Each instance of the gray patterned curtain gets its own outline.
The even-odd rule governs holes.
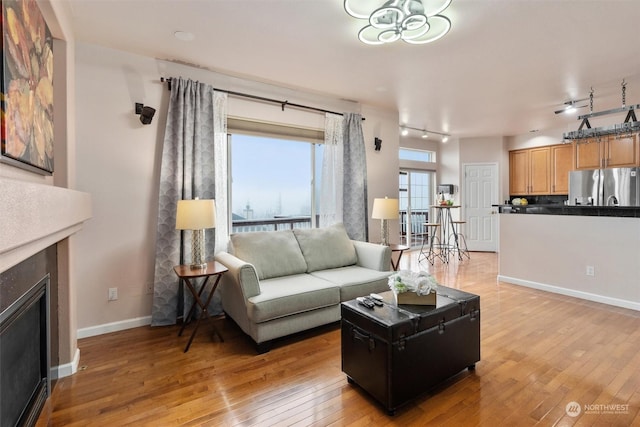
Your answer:
[[[362,115],[354,113],[344,113],[343,139],[344,151],[343,203],[343,222],[350,238],[354,240],[368,241],[368,217],[366,153],[362,128]]]
[[[191,232],[175,230],[175,220],[177,201],[181,199],[215,199],[217,186],[214,175],[216,161],[214,148],[215,134],[215,118],[223,114],[226,118],[226,93],[222,104],[211,86],[190,80],[179,78],[172,78],[167,120],[164,139],[159,190],[159,198],[154,290],[151,325],[156,326],[175,324],[178,317],[182,315],[183,307],[191,302],[188,293],[183,293],[182,286],[173,270],[173,266],[185,263],[185,254],[189,253],[191,242]],[[206,230],[206,258],[212,259],[215,247],[215,229]],[[208,311],[212,314],[220,314],[222,310],[218,296],[214,296]],[[222,223],[216,227],[226,227]]]

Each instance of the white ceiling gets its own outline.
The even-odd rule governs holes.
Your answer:
[[[431,45],[410,45],[403,42],[382,46],[363,45],[356,37],[362,22],[347,15],[340,0],[68,0],[71,7],[76,41],[101,45],[157,58],[181,61],[229,74],[330,95],[399,111],[400,124],[452,134],[456,137],[504,136],[524,134],[533,129],[578,129],[577,115],[553,114],[567,100],[588,97],[590,88],[594,89],[594,112],[622,106],[621,81],[627,80],[627,105],[640,103],[640,55],[638,28],[640,20],[640,0],[455,0],[445,13],[452,21],[452,31]],[[178,30],[192,32],[196,39],[190,42],[179,41],[172,35]],[[585,107],[577,112],[584,115],[589,110]]]

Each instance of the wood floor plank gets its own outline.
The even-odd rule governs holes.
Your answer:
[[[58,380],[39,425],[60,426],[360,426],[543,426],[602,425],[619,426],[640,425],[640,312],[633,311],[498,282],[496,253],[471,253],[471,260],[443,265],[419,264],[416,251],[404,253],[401,269],[425,270],[435,275],[440,283],[481,295],[481,360],[474,371],[464,371],[399,409],[392,417],[362,389],[349,384],[341,371],[340,330],[337,323],[276,341],[270,353],[256,354],[251,342],[233,322],[223,319],[212,320],[226,341],[211,340],[211,324],[203,323],[188,353],[182,351],[189,336],[177,337],[178,327],[143,327],[79,340],[82,368],[75,375]],[[572,400],[581,405],[629,405],[625,413],[590,411],[571,418],[565,408]]]

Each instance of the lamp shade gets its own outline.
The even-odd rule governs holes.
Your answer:
[[[399,204],[398,199],[390,199],[386,197],[384,198],[375,198],[373,204],[372,219],[397,219],[399,215]]]
[[[176,229],[185,230],[197,230],[211,228],[215,227],[215,201],[211,199],[200,200],[199,198],[194,200],[179,200],[177,205],[176,220]]]

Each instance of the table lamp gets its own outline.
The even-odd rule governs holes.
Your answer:
[[[192,252],[190,265],[192,269],[206,268],[205,255],[205,229],[215,227],[215,201],[210,199],[201,200],[197,198],[193,200],[179,200],[177,205],[176,220],[176,229],[183,230],[192,230]]]
[[[381,219],[381,244],[387,246],[389,245],[389,233],[387,220],[392,219],[397,219],[399,215],[399,204],[398,199],[390,199],[387,197],[383,198],[375,198],[373,204],[372,219]]]

